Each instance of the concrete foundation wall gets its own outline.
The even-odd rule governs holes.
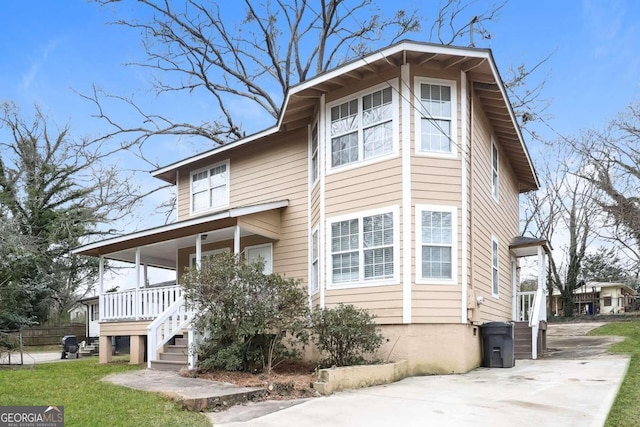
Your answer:
[[[385,342],[378,352],[377,358],[383,361],[389,361],[408,360],[410,375],[441,374],[447,374],[467,372],[479,366],[481,362],[481,342],[480,331],[477,326],[462,324],[412,324],[410,325],[381,325],[381,332],[385,338]]]

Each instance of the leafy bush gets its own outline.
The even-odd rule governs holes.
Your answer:
[[[378,350],[383,341],[383,337],[379,332],[377,326],[374,321],[375,317],[365,310],[357,308],[352,305],[339,304],[336,308],[327,308],[315,311],[312,317],[312,330],[314,334],[314,339],[320,351],[329,355],[327,361],[330,365],[341,366],[355,365],[366,363],[365,355],[370,354]]]
[[[202,267],[188,270],[182,278],[186,299],[197,307],[199,312],[194,321],[195,328],[204,338],[198,349],[200,368],[204,370],[219,369],[235,371],[251,371],[262,368],[268,372],[283,359],[294,357],[298,354],[298,347],[307,341],[308,306],[307,293],[296,280],[284,278],[276,274],[263,274],[263,262],[249,263],[233,254],[225,253],[203,263]]]

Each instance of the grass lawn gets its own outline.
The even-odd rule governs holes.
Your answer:
[[[589,335],[608,335],[623,336],[627,339],[614,345],[609,349],[613,352],[629,354],[631,358],[628,371],[610,413],[605,426],[609,427],[628,426],[638,425],[640,418],[640,322],[636,321],[630,321],[628,322],[618,322],[610,323],[590,332]]]
[[[154,393],[139,391],[99,381],[99,379],[109,374],[139,369],[140,367],[129,365],[125,361],[103,365],[97,364],[97,357],[65,363],[53,363],[39,364],[34,368],[0,369],[0,405],[59,405],[64,406],[65,418],[65,426],[211,426],[204,414],[181,410],[177,404]]]

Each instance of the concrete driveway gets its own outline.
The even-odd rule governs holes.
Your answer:
[[[568,426],[603,426],[628,366],[628,358],[610,355],[605,352],[583,353],[572,359],[563,356],[567,355],[558,344],[566,343],[568,337],[579,337],[597,325],[574,324],[557,330],[551,324],[548,339],[548,346],[556,349],[555,354],[536,361],[518,360],[514,368],[500,369],[479,368],[464,375],[413,377],[392,384],[339,393],[332,396],[303,401],[296,405],[280,410],[275,402],[266,402],[233,409],[224,413],[211,413],[210,417],[216,426],[364,426],[536,426],[545,425]],[[610,338],[605,337],[597,343],[591,342],[594,346],[604,346]],[[264,415],[259,409],[265,404],[265,412],[278,410]]]

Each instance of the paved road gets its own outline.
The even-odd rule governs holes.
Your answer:
[[[60,362],[68,362],[78,360],[76,359],[67,359],[61,360],[61,352],[34,352],[30,353],[26,352],[25,351],[23,359],[25,365],[30,365],[43,363]],[[20,364],[20,353],[13,353],[11,356],[11,364]],[[7,363],[3,357],[2,363]]]
[[[535,361],[519,360],[514,368],[502,369],[479,368],[464,375],[412,377],[393,384],[339,393],[329,397],[311,399],[279,411],[278,403],[267,402],[234,409],[225,413],[212,413],[209,418],[218,426],[323,426],[465,426],[520,427],[548,425],[563,426],[602,426],[607,416],[628,367],[628,358],[606,354],[600,351],[589,353],[589,347],[606,345],[609,339],[594,340],[572,359],[567,358],[570,348],[556,345],[572,337],[585,338],[583,334],[597,325],[564,325],[558,330],[551,324],[548,342],[558,350],[554,356]],[[264,412],[260,411],[261,405],[265,405]]]

